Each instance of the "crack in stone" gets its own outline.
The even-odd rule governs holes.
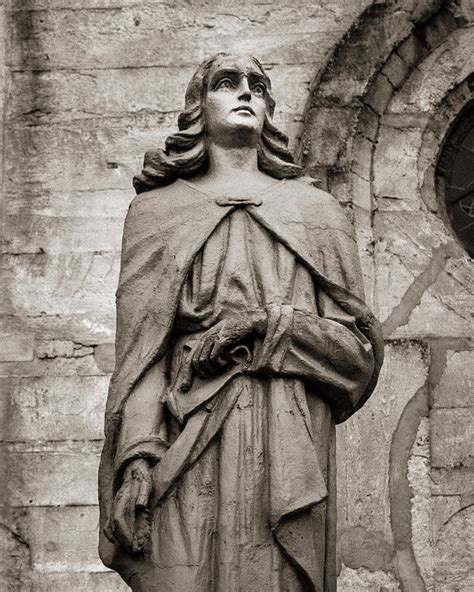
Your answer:
[[[384,335],[389,336],[398,328],[407,324],[413,311],[420,303],[423,296],[427,289],[433,285],[442,271],[444,270],[447,260],[452,257],[458,257],[463,254],[461,249],[454,241],[450,241],[433,250],[430,261],[424,271],[419,274],[403,295],[399,304],[395,306],[388,317],[382,324]]]

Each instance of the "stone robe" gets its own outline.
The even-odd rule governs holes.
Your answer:
[[[156,206],[154,230],[143,211],[126,227],[120,289],[125,290],[125,310],[130,315],[124,328],[128,354],[139,368],[129,370],[135,378],[122,396],[114,399],[115,379],[129,360],[118,352],[116,373],[112,379],[107,438],[101,470],[103,527],[110,509],[104,504],[119,487],[124,466],[133,458],[146,457],[156,462],[150,514],[150,540],[144,555],[132,556],[102,540],[102,557],[138,591],[240,592],[256,590],[272,592],[333,591],[336,585],[334,424],[359,409],[373,388],[381,361],[381,343],[378,325],[357,296],[361,289],[357,257],[348,226],[332,197],[299,182],[279,182],[243,204],[203,192],[183,180],[166,189],[141,196],[138,207],[150,214]],[[267,310],[267,329],[265,339],[250,338],[240,345],[247,357],[212,379],[195,379],[190,392],[183,395],[177,389],[184,356],[188,355],[200,334],[223,319],[259,310]],[[139,313],[129,306],[134,277],[137,283],[142,268],[153,294],[170,301],[171,314],[160,325],[165,334],[160,344],[159,330],[148,364],[146,351],[150,301],[137,289]],[[188,238],[188,253],[183,255],[183,245],[166,243],[180,274],[170,277],[169,258],[162,252],[156,261],[161,244],[150,245],[151,235],[168,226],[169,235],[183,227],[183,218],[196,226]],[[140,390],[140,381],[148,372],[157,388]],[[179,212],[179,206],[188,206],[196,215],[192,218]],[[175,197],[175,202],[166,204],[166,190]],[[144,232],[137,224],[138,219],[151,227]],[[324,215],[310,210],[325,205]],[[104,460],[113,466],[112,473],[104,468]],[[308,232],[322,234],[307,241]]]

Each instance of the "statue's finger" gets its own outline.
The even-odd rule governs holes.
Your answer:
[[[202,349],[204,345],[205,341],[202,337],[193,353],[192,359],[192,363],[193,369],[196,374],[200,375],[200,366],[199,368],[200,362],[199,363],[200,358]]]
[[[214,340],[208,340],[204,345],[201,351],[199,362],[202,375],[206,378],[215,373],[216,371],[216,366],[210,356],[214,344]]]
[[[205,354],[203,354],[204,348],[208,347],[208,340],[204,335],[193,354],[193,369],[197,375],[203,378],[207,378],[207,372],[203,366],[203,362],[205,359]]]
[[[188,392],[191,387],[193,380],[193,372],[194,374],[192,360],[188,360],[190,361],[186,362],[181,373],[179,389],[182,392]]]
[[[179,383],[179,390],[182,392],[187,392],[190,388],[192,384],[193,380],[193,373],[192,352],[190,349],[187,353],[186,357],[182,363],[179,373],[180,374]]]
[[[136,506],[135,506],[137,510],[142,510],[146,509],[151,491],[152,484],[151,483],[151,479],[144,479],[140,484],[139,493],[136,500]]]
[[[129,495],[120,495],[114,508],[113,531],[115,536],[120,543],[127,548],[131,548],[132,544],[133,534],[130,528],[130,503]]]
[[[136,502],[138,498],[140,490],[141,481],[140,479],[136,477],[132,477],[131,483],[130,502],[130,513],[133,514],[135,510],[136,504]]]
[[[213,347],[210,353],[210,358],[216,365],[220,367],[224,367],[228,365],[229,361],[223,357],[224,355],[226,347],[222,341],[216,341],[213,345]]]

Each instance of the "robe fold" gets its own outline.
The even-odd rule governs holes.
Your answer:
[[[114,495],[120,486],[124,466],[134,458],[145,457],[154,462],[150,543],[144,555],[131,556],[101,535],[100,552],[105,563],[118,571],[138,591],[236,592],[250,590],[274,592],[335,591],[335,500],[334,423],[344,421],[362,406],[374,388],[383,358],[383,342],[379,325],[364,303],[357,250],[350,227],[338,203],[331,196],[300,181],[280,181],[244,203],[203,192],[182,179],[169,186],[140,195],[132,203],[125,224],[117,307],[116,367],[112,377],[106,413],[106,436],[100,471],[101,527],[106,529]],[[189,392],[181,395],[177,387],[183,360],[203,332],[226,318],[264,309],[268,315],[266,336],[240,344],[248,356],[211,379],[195,379]]]

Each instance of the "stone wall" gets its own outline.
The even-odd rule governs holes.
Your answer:
[[[455,2],[408,3],[404,5],[375,5],[367,9],[336,50],[328,66],[316,77],[305,118],[305,133],[299,150],[308,168],[347,208],[354,220],[367,289],[367,299],[383,324],[386,345],[386,360],[378,390],[362,412],[340,428],[339,439],[340,545],[343,589],[364,590],[391,590],[472,590],[474,583],[472,565],[473,522],[473,385],[472,263],[450,228],[435,178],[436,164],[448,132],[461,110],[474,99],[474,36],[472,4]]]
[[[339,461],[340,591],[470,591],[474,584],[469,568],[473,523],[472,470],[472,331],[467,312],[472,299],[472,265],[444,221],[442,207],[436,197],[434,168],[443,140],[457,114],[472,96],[473,42],[469,3],[336,1],[231,1],[89,0],[16,0],[0,2],[6,34],[0,44],[0,65],[6,75],[0,108],[3,115],[5,254],[2,259],[9,287],[3,302],[4,321],[0,343],[4,455],[8,478],[3,480],[5,515],[0,531],[9,557],[1,573],[8,591],[126,590],[118,577],[104,569],[96,555],[98,524],[96,475],[102,435],[102,419],[109,376],[113,366],[114,302],[123,218],[133,194],[130,178],[139,170],[144,151],[159,144],[176,125],[187,81],[200,60],[218,50],[245,51],[258,55],[274,79],[278,125],[286,131],[307,169],[345,205],[357,231],[369,302],[384,323],[387,359],[377,392],[361,413],[339,428]]]

